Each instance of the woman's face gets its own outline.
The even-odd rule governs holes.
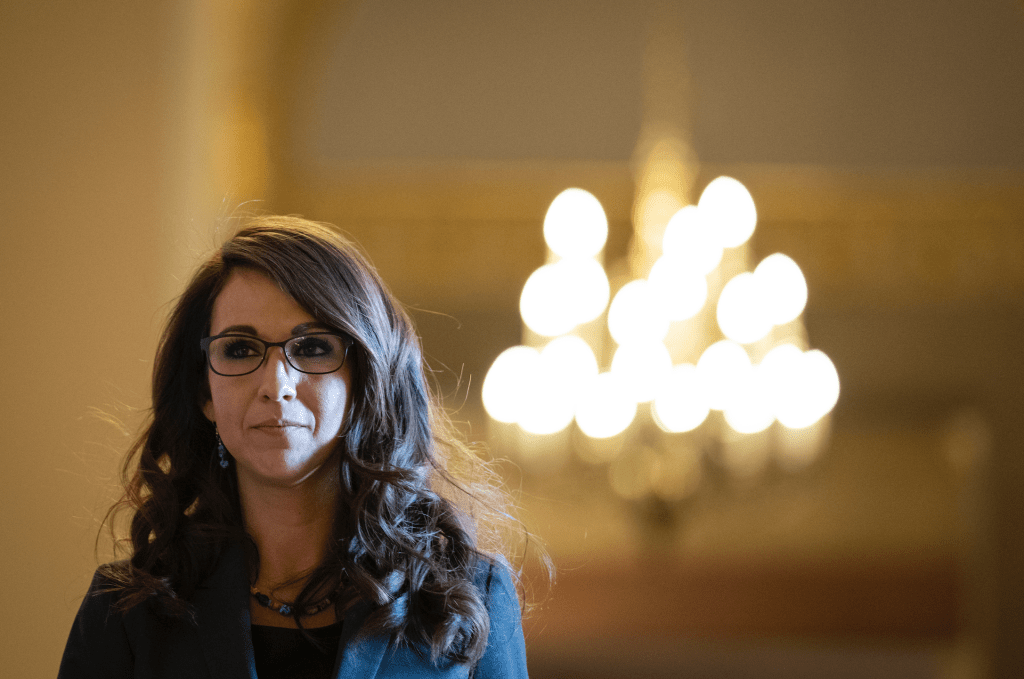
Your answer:
[[[207,369],[211,398],[202,406],[205,416],[215,423],[224,444],[235,460],[240,484],[268,484],[276,486],[295,486],[310,478],[328,462],[344,421],[351,385],[351,372],[347,363],[338,371],[326,374],[309,374],[298,371],[287,362],[281,346],[268,349],[264,362],[255,372],[240,376],[221,376]],[[237,333],[275,342],[311,332],[331,330],[315,319],[269,278],[255,270],[239,269],[232,273],[213,305],[210,334]]]

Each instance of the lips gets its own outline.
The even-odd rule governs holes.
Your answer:
[[[251,428],[267,430],[283,430],[289,428],[301,428],[306,426],[305,424],[295,421],[280,419],[269,419],[254,424]]]

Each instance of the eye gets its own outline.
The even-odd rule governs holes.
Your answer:
[[[297,338],[291,343],[290,352],[292,356],[304,358],[323,357],[329,357],[336,353],[340,346],[340,340],[333,336],[325,335],[323,336],[310,336]]]
[[[225,358],[238,360],[243,359],[262,356],[263,350],[261,343],[251,338],[237,337],[227,337],[222,339],[219,343],[219,354]]]

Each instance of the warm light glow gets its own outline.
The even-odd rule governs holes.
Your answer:
[[[648,277],[649,282],[671,321],[681,321],[692,317],[699,312],[707,300],[708,288],[705,276],[686,266],[685,262],[668,256],[662,256],[655,263]]]
[[[530,329],[542,336],[555,336],[568,332],[580,323],[589,321],[601,314],[607,304],[610,291],[607,278],[600,264],[591,259],[563,259],[556,263],[542,266],[532,273],[524,286],[520,301],[520,309],[523,320]]]
[[[792,350],[786,350],[786,356],[774,360],[785,365],[785,369],[773,364],[771,380],[778,390],[776,401],[776,416],[780,423],[791,429],[802,429],[810,426],[831,411],[838,399],[839,389],[838,375],[830,359],[818,349],[800,354],[799,360],[794,359]],[[764,358],[768,362],[776,349]],[[781,381],[785,386],[778,386]]]
[[[598,365],[592,349],[583,339],[574,335],[567,335],[555,339],[548,343],[540,353],[540,368],[553,382],[563,385],[572,396],[574,406],[582,389],[598,375]]]
[[[486,375],[482,389],[482,398],[485,409],[492,418],[500,422],[511,423],[517,422],[523,411],[523,404],[529,400],[531,393],[536,387],[539,374],[540,354],[535,349],[524,346],[514,346],[504,351],[497,357]]]
[[[742,347],[729,340],[721,340],[708,347],[701,356],[696,367],[697,378],[703,392],[706,396],[709,408],[724,411],[729,405],[736,391],[744,385],[748,374],[752,369],[749,357]]]
[[[676,212],[667,224],[663,240],[663,254],[680,262],[684,268],[705,275],[714,270],[722,259],[723,247],[696,206],[689,205]]]
[[[603,267],[595,259],[563,259],[555,265],[563,270],[563,274],[569,282],[569,291],[566,303],[566,312],[572,316],[576,324],[588,322],[598,317],[608,305],[610,294],[610,285]]]
[[[806,281],[798,265],[789,257],[779,252],[766,257],[756,268],[754,274],[758,285],[761,289],[767,315],[771,323],[780,325],[796,319],[803,311],[807,301],[808,290]]]
[[[674,192],[663,190],[656,190],[645,195],[642,199],[639,215],[639,222],[642,227],[641,231],[650,230],[658,233],[669,222],[671,218],[682,206],[678,197]]]
[[[722,247],[736,247],[746,242],[755,230],[757,215],[753,199],[741,182],[729,177],[718,177],[705,188],[698,202],[703,219],[707,220]]]
[[[518,423],[525,431],[536,434],[550,434],[560,431],[571,423],[581,390],[597,376],[597,362],[590,347],[580,337],[566,336],[552,341],[540,353],[531,347],[518,346],[508,349],[498,356],[485,377],[482,394],[485,409],[493,419],[508,423]]]
[[[554,434],[566,428],[572,421],[574,414],[574,395],[569,385],[554,378],[550,375],[541,373],[541,379],[536,383],[523,406],[518,422],[522,429],[533,434],[544,435]]]
[[[638,343],[664,340],[669,328],[669,320],[665,310],[652,286],[645,280],[633,280],[622,287],[612,300],[608,314],[608,324],[610,333],[617,343],[622,344]]]
[[[597,374],[597,365],[592,352],[583,340],[572,335],[554,339],[540,352],[535,384],[528,395],[518,422],[525,431],[541,435],[553,434],[566,428],[572,421],[578,396],[583,385]]]
[[[520,300],[520,310],[524,323],[532,330],[538,334],[546,336],[554,336],[567,332],[573,328],[575,324],[571,314],[565,313],[564,298],[568,296],[569,283],[561,274],[564,270],[550,264],[539,268],[532,273],[524,285]]]
[[[603,373],[598,375],[582,393],[576,412],[576,421],[582,432],[593,438],[607,438],[618,434],[625,430],[634,419],[636,412],[636,402],[628,397],[628,390],[622,379],[614,373]]]
[[[671,372],[661,384],[654,401],[653,415],[658,426],[669,433],[677,433],[690,431],[702,424],[709,414],[709,408],[706,396],[702,390],[695,366],[691,364],[681,364],[673,368]]]
[[[652,183],[645,173],[632,213],[636,232],[627,266],[638,279],[627,282],[611,297],[608,277],[599,259],[608,239],[608,219],[598,199],[580,188],[566,189],[553,200],[543,221],[550,262],[533,272],[522,289],[519,307],[532,345],[540,337],[553,338],[541,350],[517,345],[499,355],[485,377],[482,392],[484,406],[492,418],[540,436],[523,436],[521,445],[543,458],[551,451],[576,449],[585,461],[607,465],[612,489],[624,498],[641,499],[654,495],[673,502],[692,494],[700,483],[705,437],[714,437],[717,459],[736,476],[751,478],[763,471],[773,453],[781,469],[796,469],[810,462],[820,449],[839,395],[839,378],[830,358],[820,351],[803,351],[807,337],[800,317],[807,305],[808,285],[798,264],[780,252],[764,258],[753,272],[745,272],[748,250],[723,251],[745,245],[756,228],[757,210],[750,192],[735,178],[719,177],[706,186],[697,205],[683,206],[678,181]],[[600,374],[598,358],[586,341],[607,309],[607,329],[616,344],[609,371]],[[705,434],[685,436],[623,435],[636,418],[639,404],[648,402],[653,422],[667,435],[691,432],[704,425]],[[672,357],[692,359],[708,339],[712,299],[718,325],[726,338],[706,347],[695,364],[672,365]],[[550,436],[566,429],[574,420],[585,437]],[[750,359],[779,341],[795,341],[771,349],[755,367]],[[706,425],[711,410],[721,411],[724,424],[716,417]]]
[[[742,434],[752,434],[763,431],[772,424],[775,418],[771,395],[757,368],[745,372],[738,384],[723,414],[728,425],[735,431]]]
[[[793,377],[803,368],[803,351],[793,344],[785,343],[774,348],[765,355],[757,368],[762,383],[768,393],[772,395],[773,409],[777,409],[782,404],[792,402],[801,396],[795,391],[801,387],[793,381]]]
[[[671,357],[667,348],[662,341],[650,341],[641,343],[633,343],[620,346],[615,352],[610,370],[622,379],[629,397],[639,404],[652,400],[661,383],[672,370]]]
[[[608,233],[608,222],[604,211],[599,201],[590,192],[577,188],[570,188],[559,194],[552,202],[545,216],[543,230],[545,240],[552,251],[563,258],[582,257],[593,257],[601,251],[605,244]]]
[[[752,343],[764,337],[771,329],[772,325],[767,314],[763,291],[754,275],[748,272],[743,272],[732,278],[724,287],[719,298],[717,309],[717,318],[719,326],[726,337],[741,344]]]
[[[780,467],[785,471],[796,472],[806,467],[814,461],[820,453],[829,432],[828,417],[823,417],[808,427],[801,429],[791,429],[784,426],[780,427],[778,433],[778,446],[776,450],[776,459]]]
[[[837,403],[840,391],[840,384],[837,371],[833,363],[827,355],[821,351],[815,349],[805,353],[805,361],[812,376],[811,380],[815,396],[816,405],[819,412],[819,418],[830,412]]]

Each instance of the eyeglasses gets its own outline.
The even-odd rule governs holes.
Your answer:
[[[208,358],[209,365],[215,374],[226,376],[242,376],[256,371],[263,364],[270,347],[281,347],[288,364],[298,371],[309,374],[324,374],[334,372],[343,367],[351,340],[338,334],[323,332],[294,337],[281,342],[269,342],[247,335],[227,334],[203,338],[199,343]]]

